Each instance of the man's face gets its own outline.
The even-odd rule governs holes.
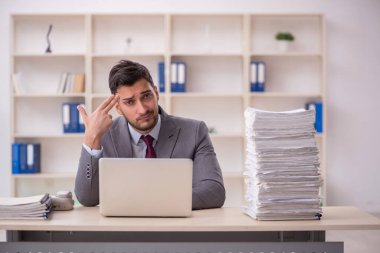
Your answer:
[[[136,130],[142,134],[146,134],[156,125],[158,118],[158,101],[159,97],[156,85],[153,89],[153,87],[144,79],[140,79],[131,86],[120,86],[117,90],[116,94],[120,96],[119,102],[114,106],[119,114],[124,116],[128,121]]]

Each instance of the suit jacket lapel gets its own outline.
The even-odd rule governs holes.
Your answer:
[[[158,141],[155,147],[156,153],[158,158],[171,158],[180,130],[180,129],[166,113],[160,107],[161,115],[161,126],[159,134]]]
[[[125,117],[121,116],[118,123],[113,127],[110,130],[110,135],[112,139],[112,144],[113,142],[116,157],[125,158],[132,158],[133,154],[132,152],[132,148],[131,139],[128,126]]]

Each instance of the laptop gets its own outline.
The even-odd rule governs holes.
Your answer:
[[[100,213],[104,216],[127,216],[160,217],[186,217],[191,215],[192,205],[192,173],[193,161],[190,159],[163,159],[159,158],[153,159],[123,158],[101,158],[99,161],[99,197]]]

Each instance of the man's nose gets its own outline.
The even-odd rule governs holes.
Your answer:
[[[146,113],[146,109],[144,104],[143,104],[139,99],[136,104],[136,109],[137,113],[142,115]]]

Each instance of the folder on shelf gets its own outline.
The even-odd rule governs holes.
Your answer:
[[[67,102],[62,104],[62,114],[63,132],[66,133],[76,133],[81,132],[80,119],[80,115],[77,109],[77,106],[81,103],[75,103]]]
[[[40,171],[40,144],[27,144],[27,172],[30,173],[39,173]]]
[[[177,80],[178,81],[177,86],[177,92],[185,92],[186,90],[186,64],[183,62],[179,62],[177,68],[178,73]]]
[[[20,172],[20,144],[18,143],[13,143],[12,146],[12,174],[19,174]]]
[[[265,91],[266,73],[266,64],[262,61],[252,61],[251,64],[251,91],[254,92],[263,92]]]
[[[178,83],[177,79],[178,81],[177,75],[178,73],[177,68],[177,66],[178,68],[177,63],[173,62],[171,64],[171,92],[177,92]]]
[[[83,133],[85,132],[85,125],[82,117],[81,116],[79,112],[78,113],[78,118],[79,116],[78,121],[79,123],[78,128],[78,132]],[[82,105],[84,104],[79,104]]]
[[[159,82],[158,84],[159,92],[165,92],[165,66],[164,62],[159,62],[158,65],[158,82]]]
[[[171,63],[171,92],[185,92],[186,90],[186,64],[183,62],[176,61]]]
[[[20,152],[19,163],[19,173],[23,174],[26,173],[27,173],[27,145],[23,143],[20,143],[20,147],[19,152]]]
[[[323,105],[321,101],[317,101],[315,102],[311,102],[307,103],[305,107],[306,107],[307,110],[315,110],[315,124],[314,124],[316,132],[318,133],[322,133],[323,131]]]
[[[18,174],[39,173],[40,171],[40,161],[41,151],[40,144],[17,143],[12,143],[12,174]]]

